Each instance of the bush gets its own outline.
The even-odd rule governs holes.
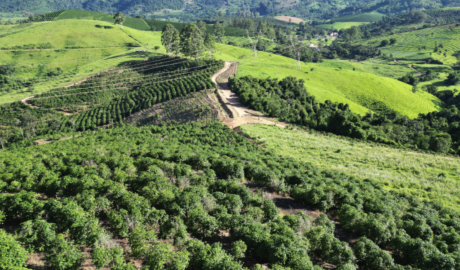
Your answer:
[[[26,265],[26,261],[28,257],[27,251],[23,248],[19,242],[15,240],[12,236],[8,234],[2,229],[0,229],[0,267],[3,269],[14,269],[14,267],[23,267]]]

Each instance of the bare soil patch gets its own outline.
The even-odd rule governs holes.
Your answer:
[[[296,23],[304,22],[304,20],[300,18],[288,16],[278,16],[280,17],[275,17],[275,19],[282,21]]]

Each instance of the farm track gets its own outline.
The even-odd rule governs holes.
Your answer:
[[[224,106],[231,114],[222,121],[223,124],[228,126],[233,129],[241,125],[252,124],[261,124],[276,125],[284,128],[288,125],[282,122],[279,122],[275,119],[267,116],[259,112],[250,109],[241,103],[237,95],[231,91],[228,85],[228,78],[233,75],[231,71],[229,75],[229,73],[225,73],[232,67],[234,67],[233,72],[236,72],[236,66],[232,66],[237,63],[225,62],[225,66],[215,74],[213,75],[212,80],[218,87],[217,93],[220,99]],[[225,78],[220,78],[218,81],[218,76],[226,74]]]
[[[218,71],[211,79],[218,85],[218,94],[226,107],[232,112],[233,118],[224,118],[223,123],[231,128],[238,134],[247,138],[256,145],[261,148],[266,149],[264,146],[259,144],[247,135],[242,132],[238,127],[242,125],[255,124],[262,124],[277,125],[284,128],[288,125],[285,123],[275,122],[276,120],[256,111],[252,110],[240,103],[238,96],[230,90],[227,82],[217,83],[217,78],[222,74],[229,70],[234,63],[226,62],[224,68]],[[295,201],[292,197],[283,195],[273,192],[269,188],[255,183],[246,182],[244,183],[253,193],[263,192],[264,198],[272,200],[279,209],[283,215],[288,214],[295,214],[302,212],[310,216],[314,220],[322,213],[312,208]],[[327,214],[330,219],[335,223],[336,227],[334,234],[336,238],[349,244],[353,244],[360,238],[356,235],[345,231],[340,225],[337,218],[332,214]],[[228,81],[228,78],[234,74],[227,74],[227,78],[222,78],[218,81]],[[324,268],[330,268],[326,265],[323,265]]]
[[[409,64],[409,68],[415,71],[416,73],[417,71],[417,77],[421,77],[422,75],[422,73],[414,68],[412,64]],[[394,62],[398,64],[403,64],[399,62],[398,62],[395,58],[394,61]]]

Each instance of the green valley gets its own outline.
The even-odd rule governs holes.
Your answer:
[[[452,270],[460,268],[460,189],[460,101],[459,40],[460,8],[439,8],[458,5],[457,0],[412,2],[312,1],[180,1],[162,2],[147,0],[66,1],[6,0],[0,4],[0,25],[0,269],[177,270],[211,269],[216,270],[378,270]],[[298,23],[276,20],[284,14],[301,18]]]

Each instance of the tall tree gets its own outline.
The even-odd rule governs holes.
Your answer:
[[[266,34],[269,39],[271,39],[272,43],[275,37],[276,39],[276,33],[275,29],[271,27],[271,28],[268,29]]]
[[[267,25],[267,24],[261,21],[258,25],[257,30],[258,36],[261,35],[263,35],[267,33],[268,26]]]
[[[124,22],[126,18],[124,14],[122,12],[118,12],[118,14],[117,12],[113,18],[114,20],[115,18],[115,23],[113,24],[119,24],[121,25],[121,29],[123,29],[123,22]]]
[[[213,27],[214,29],[215,36],[216,36],[218,41],[221,42],[222,42],[222,38],[225,34],[225,29],[223,25],[218,22],[216,22]]]
[[[161,41],[163,46],[165,46],[167,53],[168,53],[172,55],[177,54],[179,54],[180,50],[180,38],[178,30],[172,25],[170,24],[166,24],[163,29],[162,32]]]
[[[204,45],[206,49],[209,53],[209,57],[211,58],[212,57],[212,53],[215,49],[214,38],[214,36],[208,33],[207,32],[204,41]]]
[[[201,32],[198,27],[194,24],[187,24],[182,30],[180,36],[180,45],[181,51],[185,56],[192,57],[196,59],[200,57],[203,51],[204,46],[203,43],[203,39],[201,35]]]
[[[200,31],[203,38],[206,36],[207,29],[206,28],[206,23],[202,20],[201,20],[197,22],[197,25]]]
[[[8,127],[0,127],[0,144],[2,149],[4,148],[5,142],[6,144],[11,135],[11,129]]]
[[[37,126],[38,122],[39,119],[35,116],[29,111],[26,111],[26,112],[19,116],[19,118],[22,128],[23,126],[25,130],[32,131],[34,137],[35,135],[35,127]]]

